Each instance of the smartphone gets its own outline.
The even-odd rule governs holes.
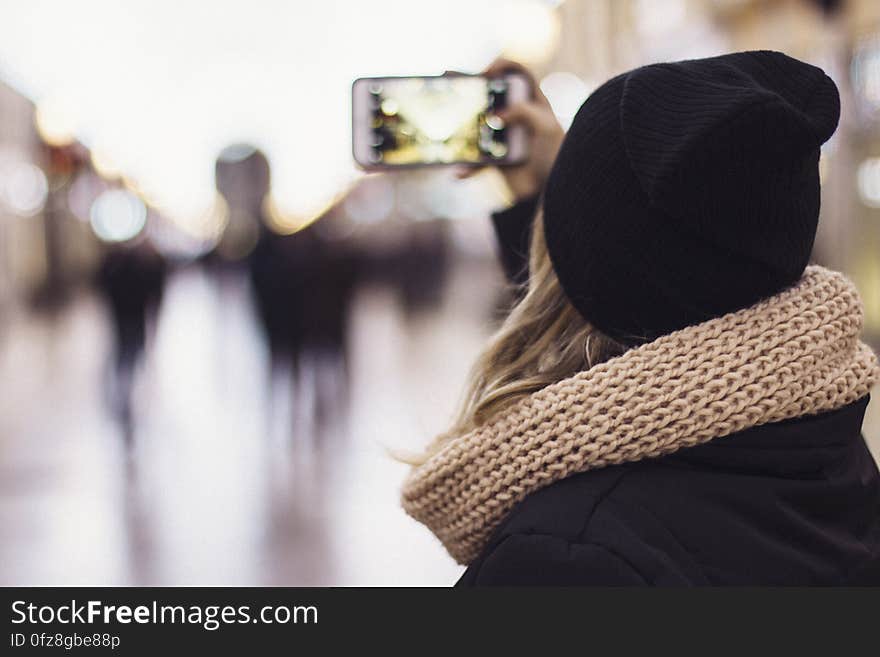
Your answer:
[[[505,107],[528,99],[530,92],[529,82],[521,73],[494,78],[477,75],[449,74],[444,76],[358,78],[352,85],[353,149],[354,160],[362,167],[369,170],[447,164],[486,164],[509,165],[523,162],[527,156],[527,135],[524,126],[506,126],[496,113]]]

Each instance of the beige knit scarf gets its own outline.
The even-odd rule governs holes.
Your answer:
[[[841,274],[811,265],[795,286],[751,307],[672,333],[547,387],[514,404],[503,416],[451,441],[411,473],[403,488],[403,505],[407,513],[430,528],[457,561],[466,564],[478,556],[492,533],[515,505],[531,493],[575,473],[660,456],[762,424],[831,411],[866,396],[880,373],[876,356],[859,338],[863,316],[860,299],[853,285]]]

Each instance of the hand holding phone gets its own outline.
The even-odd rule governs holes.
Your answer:
[[[511,104],[499,114],[508,126],[525,128],[527,136],[527,150],[529,154],[525,161],[515,166],[498,167],[516,200],[522,200],[539,194],[547,180],[565,134],[549,102],[529,70],[521,64],[505,59],[497,59],[482,74],[488,77],[517,74],[527,81],[529,89],[528,98],[520,102]],[[470,166],[460,173],[458,177],[467,178],[481,170],[483,166]]]

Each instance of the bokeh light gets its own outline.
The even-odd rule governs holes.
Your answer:
[[[138,235],[143,229],[146,223],[147,210],[143,202],[136,196],[126,189],[111,189],[103,192],[95,199],[90,210],[90,223],[93,230],[100,239],[107,242],[119,242],[131,239]]]
[[[32,163],[21,161],[11,161],[4,164],[0,163],[0,200],[5,208],[13,214],[24,217],[29,217],[37,214],[44,208],[48,194],[48,184],[47,179],[42,169]]]
[[[561,32],[561,23],[558,14],[551,4],[534,0],[521,0],[516,2],[505,3],[498,13],[498,20],[501,27],[501,32],[505,37],[503,52],[509,58],[533,65],[537,65],[548,61],[555,53],[559,43]]]
[[[875,37],[863,39],[857,46],[851,64],[851,70],[853,86],[858,97],[870,112],[880,111],[880,37]]]
[[[91,163],[96,173],[103,178],[110,180],[118,179],[121,175],[121,170],[113,161],[111,157],[105,151],[100,148],[93,148],[90,153],[90,157]]]
[[[221,194],[215,192],[210,202],[199,211],[182,214],[168,213],[169,218],[176,227],[186,234],[203,244],[205,251],[213,247],[221,238],[229,220],[229,206]]]
[[[43,100],[36,104],[34,119],[37,130],[42,139],[48,144],[54,146],[65,146],[75,141],[75,122],[71,114],[63,109],[62,105],[56,101]]]
[[[857,182],[860,198],[867,206],[880,208],[880,157],[872,157],[863,161],[859,166],[857,176]]]
[[[322,206],[313,207],[307,214],[301,214],[291,211],[280,205],[274,194],[268,194],[264,200],[263,207],[263,215],[267,226],[270,230],[279,235],[290,235],[314,223],[326,211],[331,207],[332,203]]]
[[[555,114],[565,129],[569,127],[576,113],[591,91],[591,87],[575,74],[567,72],[553,72],[546,76],[540,83],[540,87],[552,106]]]

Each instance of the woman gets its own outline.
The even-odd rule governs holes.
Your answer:
[[[438,438],[404,485],[403,507],[436,534],[454,558],[469,566],[458,584],[639,585],[831,585],[880,583],[880,476],[859,432],[871,388],[878,378],[877,358],[859,339],[863,311],[854,287],[843,275],[808,264],[819,213],[818,149],[836,129],[840,109],[836,86],[821,70],[776,52],[752,52],[639,68],[608,81],[584,103],[553,161],[560,132],[538,90],[533,103],[509,110],[506,120],[526,122],[535,137],[533,162],[507,175],[521,203],[496,219],[511,273],[533,194],[544,191],[532,231],[525,292],[477,363],[462,414],[450,431]]]

